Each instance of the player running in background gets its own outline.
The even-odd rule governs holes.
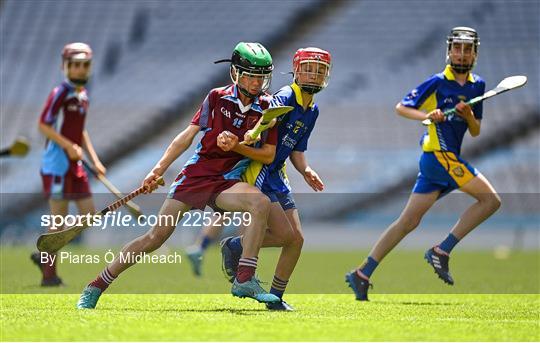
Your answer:
[[[291,106],[295,108],[278,120],[278,141],[275,160],[267,165],[254,160],[244,174],[244,179],[262,190],[271,200],[270,214],[268,218],[268,229],[264,238],[262,247],[282,247],[281,253],[276,268],[270,292],[279,298],[280,302],[266,304],[268,309],[290,311],[294,309],[282,299],[289,280],[300,256],[304,240],[298,210],[292,195],[285,169],[285,163],[288,157],[296,170],[301,173],[309,186],[316,192],[324,190],[324,184],[316,172],[309,166],[304,153],[307,149],[309,139],[320,111],[314,101],[314,95],[327,86],[331,67],[331,55],[326,50],[310,47],[297,50],[293,58],[293,83],[280,89],[273,97],[272,106]],[[237,265],[246,242],[245,235],[226,238],[221,242],[224,272],[229,280],[233,280],[237,272]]]
[[[51,214],[64,216],[68,214],[69,201],[74,200],[81,215],[95,212],[94,204],[92,199],[87,175],[81,161],[83,157],[83,150],[87,153],[99,173],[105,174],[106,170],[100,161],[94,149],[88,133],[84,128],[89,103],[88,96],[85,86],[91,74],[92,50],[86,43],[72,43],[64,46],[62,53],[62,69],[65,75],[65,80],[50,93],[39,120],[39,130],[46,138],[46,146],[42,159],[41,174],[43,183],[44,193],[49,203]],[[42,286],[57,286],[62,285],[62,281],[57,274],[55,260],[48,254],[46,263],[42,263],[40,252],[31,254],[31,259],[42,271]],[[50,227],[49,232],[63,229],[63,227]]]
[[[269,103],[263,95],[269,86],[273,69],[272,58],[266,49],[259,43],[247,43],[241,42],[234,49],[231,60],[230,73],[233,84],[211,90],[192,120],[190,125],[175,138],[159,161],[145,178],[143,184],[148,194],[157,188],[157,181],[180,155],[188,149],[198,132],[204,133],[192,158],[188,161],[171,186],[170,191],[159,213],[160,217],[182,218],[182,214],[194,208],[202,210],[208,205],[219,211],[229,211],[248,212],[252,215],[250,223],[246,228],[244,238],[245,248],[240,260],[238,273],[233,283],[231,292],[234,296],[252,298],[260,302],[277,302],[280,298],[266,292],[260,285],[255,275],[259,251],[264,235],[270,202],[257,188],[240,181],[234,171],[239,164],[246,163],[248,158],[269,164],[274,158],[277,135],[276,129],[269,130],[267,143],[260,148],[255,148],[239,144],[238,137],[243,137],[248,130],[254,127]],[[122,261],[118,255],[115,260],[99,274],[95,280],[85,287],[77,305],[78,308],[95,308],[100,296],[114,280],[121,273],[134,264],[134,260]],[[121,252],[125,255],[137,256],[154,251],[162,245],[174,231],[177,223],[162,222],[151,228],[148,232],[125,245]],[[226,137],[229,142],[226,148],[222,143]]]
[[[420,159],[420,171],[408,202],[400,217],[388,227],[379,239],[362,265],[346,275],[346,281],[353,290],[357,300],[368,300],[369,279],[380,262],[405,236],[417,227],[424,215],[438,199],[454,190],[459,189],[477,200],[463,213],[446,238],[425,252],[425,258],[440,278],[446,283],[452,286],[454,282],[449,271],[449,255],[456,244],[475,228],[500,208],[500,198],[488,180],[476,169],[460,157],[462,141],[467,129],[473,138],[479,135],[483,111],[482,102],[472,107],[463,102],[483,94],[485,90],[485,82],[477,75],[470,72],[476,64],[478,55],[479,37],[474,29],[466,27],[457,27],[452,29],[447,39],[447,65],[443,72],[435,74],[409,93],[396,106],[397,113],[405,118],[422,121],[429,117],[433,122],[429,126],[421,141],[423,152]],[[445,117],[443,111],[455,107],[458,115]]]

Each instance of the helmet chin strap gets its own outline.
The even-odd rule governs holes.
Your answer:
[[[230,72],[230,76],[233,82],[237,87],[240,92],[245,96],[251,99],[255,99],[257,97],[263,93],[259,91],[259,93],[255,95],[251,94],[248,90],[242,87],[239,82],[240,74],[238,70],[232,66],[231,67]]]
[[[261,93],[254,95],[249,92],[249,91],[242,87],[241,87],[239,83],[236,83],[236,85],[238,89],[242,94],[251,99],[253,99],[259,96]]]
[[[322,89],[323,88],[319,86],[299,85],[300,88],[307,93],[312,95],[317,93],[321,91]]]
[[[83,86],[87,84],[88,80],[89,79],[82,79],[68,78],[70,82],[77,86]]]
[[[453,69],[458,73],[463,74],[469,72],[473,69],[473,65],[472,64],[468,65],[464,65],[451,63],[450,64],[452,68]]]

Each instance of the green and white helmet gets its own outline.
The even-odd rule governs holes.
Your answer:
[[[214,63],[231,62],[230,71],[230,76],[233,83],[237,85],[239,90],[246,96],[253,98],[258,96],[268,90],[271,82],[272,72],[274,68],[271,55],[263,45],[259,43],[240,42],[236,46],[233,52],[231,59],[217,61]],[[262,86],[259,94],[252,94],[246,89],[240,86],[238,82],[241,76],[256,77],[262,77]]]

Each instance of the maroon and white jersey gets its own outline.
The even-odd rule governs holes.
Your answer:
[[[50,93],[40,117],[40,122],[44,124],[52,126],[57,132],[79,146],[81,146],[86,116],[89,104],[86,88],[76,92],[75,86],[65,81]],[[70,160],[66,152],[55,142],[47,140],[45,150],[42,159],[42,166],[41,170],[42,174],[51,175],[64,175],[69,171],[77,175],[84,173],[81,164]]]
[[[197,147],[195,153],[184,166],[182,172],[186,177],[209,176],[221,175],[226,179],[240,178],[236,175],[235,167],[247,157],[232,151],[225,152],[217,146],[217,136],[224,131],[229,131],[237,136],[242,140],[246,132],[254,127],[262,115],[263,110],[268,108],[271,97],[260,96],[255,99],[249,108],[244,108],[238,96],[238,90],[235,84],[211,90],[190,123],[199,126],[204,134]],[[268,129],[268,135],[265,142],[276,146],[277,140],[277,128]]]

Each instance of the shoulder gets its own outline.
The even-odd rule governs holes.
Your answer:
[[[64,83],[62,83],[55,87],[54,87],[49,96],[54,99],[55,102],[61,100],[65,99],[68,94],[69,94],[70,90],[70,88]]]
[[[317,120],[317,119],[319,115],[319,108],[317,104],[315,103],[312,108],[311,112],[311,116],[313,121]]]
[[[475,82],[476,83],[485,85],[485,82],[483,78],[477,74],[471,73],[472,76]]]
[[[208,93],[204,100],[204,103],[209,102],[209,105],[214,106],[216,105],[221,98],[232,94],[232,87],[228,86],[222,86],[224,87],[219,87],[211,89]]]
[[[438,73],[432,75],[426,79],[412,91],[412,93],[425,94],[432,91],[441,85],[441,83],[445,81],[445,77],[443,73]]]
[[[258,98],[259,103],[262,110],[265,110],[269,108],[273,98],[271,94],[265,93],[261,95]]]
[[[208,94],[209,97],[219,97],[232,94],[232,85],[226,85],[228,86],[219,87],[211,89],[209,93]]]
[[[432,75],[425,80],[424,83],[435,84],[437,84],[441,82],[446,80],[443,72],[441,72]]]
[[[281,87],[275,94],[274,92],[274,96],[280,96],[289,98],[293,96],[294,94],[293,90],[290,85],[288,85]]]

